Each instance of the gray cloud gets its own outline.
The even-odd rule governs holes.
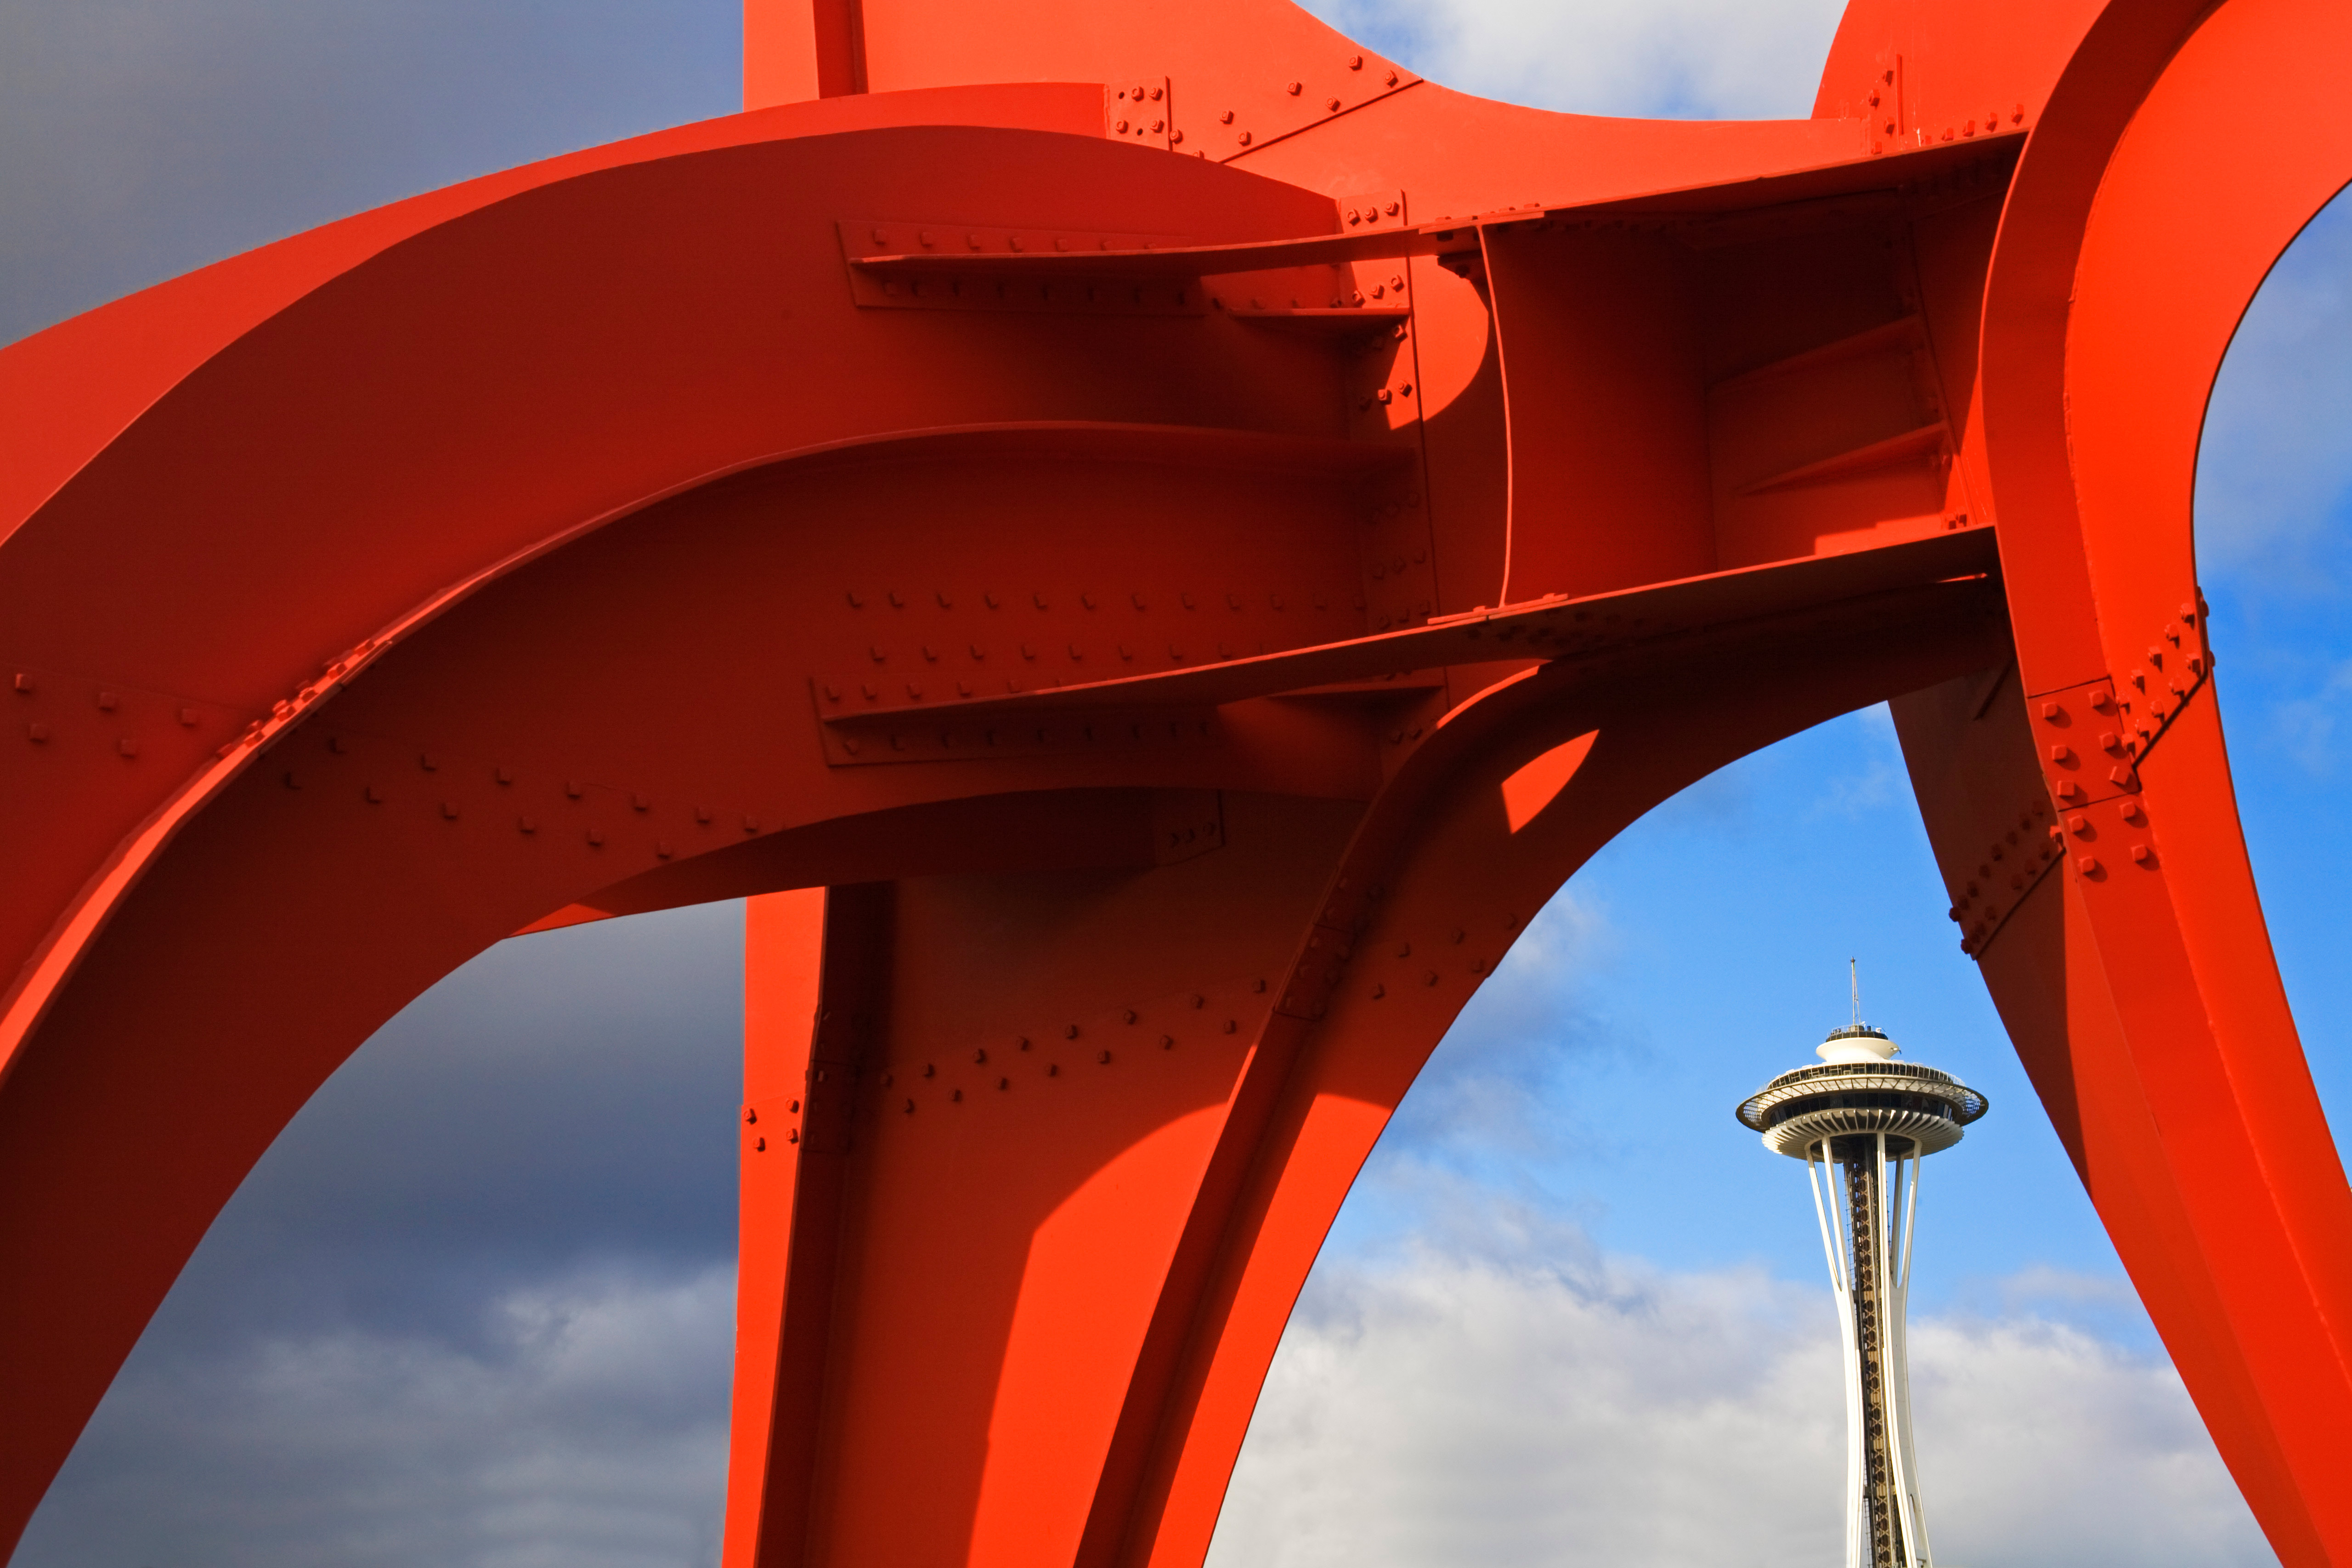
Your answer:
[[[16,1568],[79,1568],[93,1563],[308,1564],[672,1564],[711,1562],[724,1473],[735,1220],[734,1121],[740,1097],[741,906],[727,903],[569,930],[501,944],[413,1004],[333,1076],[258,1164],[199,1249],[91,1423],[15,1558]]]
[[[0,342],[167,277],[358,210],[534,159],[740,108],[740,4],[724,0],[16,0],[0,14]]]
[[[720,1266],[667,1279],[641,1267],[609,1267],[516,1286],[491,1298],[471,1345],[425,1331],[321,1327],[265,1333],[212,1354],[136,1358],[16,1558],[17,1568],[117,1563],[257,1564],[278,1568],[400,1568],[426,1563],[461,1568],[655,1568],[715,1561],[724,1469],[733,1268]]]

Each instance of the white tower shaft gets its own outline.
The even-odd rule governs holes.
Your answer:
[[[1846,1568],[1929,1568],[1930,1557],[1919,1494],[1910,1409],[1906,1320],[1920,1156],[1912,1140],[1897,1138],[1899,1152],[1891,1156],[1884,1131],[1820,1139],[1805,1150],[1843,1338],[1848,1425]]]

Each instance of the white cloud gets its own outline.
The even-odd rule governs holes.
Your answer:
[[[1378,1262],[1336,1260],[1319,1270],[1275,1362],[1209,1560],[1213,1568],[1435,1568],[1439,1564],[1815,1567],[1841,1553],[1842,1404],[1829,1296],[1749,1269],[1675,1274],[1506,1223],[1489,1223],[1475,1246],[1417,1244]],[[2170,1368],[2032,1316],[1916,1321],[1914,1386],[1931,1535],[1941,1563],[2022,1568],[2095,1562],[2205,1568],[2273,1562]]]
[[[1570,5],[1553,0],[1318,0],[1308,6],[1333,26],[1395,55],[1434,81],[1479,95],[1551,109],[1599,114],[1744,118],[1802,117],[1809,114],[1828,48],[1843,7],[1839,0],[1593,0]]]
[[[259,1568],[370,1568],[432,1563],[457,1568],[652,1568],[715,1561],[726,1448],[725,1415],[734,1308],[731,1266],[674,1279],[644,1278],[620,1268],[512,1290],[493,1303],[479,1348],[354,1330],[262,1339],[223,1359],[132,1363],[14,1558],[15,1568],[64,1568],[96,1563],[233,1562]]]

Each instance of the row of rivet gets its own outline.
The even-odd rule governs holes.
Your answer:
[[[1031,1036],[1013,1036],[1011,1049],[1016,1053],[1034,1053],[1034,1059],[1044,1061],[1042,1078],[1061,1078],[1061,1061],[1035,1049]],[[932,1080],[941,1076],[938,1060],[926,1060],[917,1068],[910,1066],[904,1069],[919,1080]],[[898,1090],[898,1067],[885,1067],[878,1075],[877,1092]],[[1075,1042],[1087,1037],[1087,1030],[1080,1022],[1065,1023],[1058,1033],[1064,1042]],[[1117,1058],[1112,1048],[1107,1045],[1095,1047],[1091,1053],[1097,1067],[1110,1067]],[[1142,1024],[1144,1011],[1129,1006],[1118,1013],[1118,1021],[1130,1027]],[[1214,1034],[1238,1037],[1241,1027],[1239,1016],[1226,1016]],[[1180,1043],[1176,1034],[1164,1030],[1158,1037],[1158,1047],[1164,1052],[1173,1052]],[[1189,1010],[1205,1013],[1209,999],[1204,992],[1189,994]],[[1001,1070],[995,1076],[995,1089],[1004,1093],[1014,1089],[1013,1075]],[[987,1046],[973,1047],[972,1065],[985,1068],[992,1063]],[[900,1114],[914,1114],[919,1103],[914,1097],[898,1094]],[[965,1096],[962,1085],[950,1086],[945,1103],[963,1103]],[[1268,988],[1263,978],[1252,982],[1251,994],[1263,994]],[[895,1096],[883,1092],[886,1100]]]
[[[1232,129],[1235,147],[1245,149],[1253,144],[1253,132],[1248,129],[1236,127],[1237,112],[1228,108],[1218,114],[1218,124]],[[1327,95],[1321,100],[1325,114],[1336,114],[1347,106],[1344,98],[1335,95]],[[1305,96],[1305,83],[1297,79],[1285,82],[1283,89],[1286,96],[1296,98]],[[1382,71],[1381,85],[1387,89],[1398,86],[1402,79],[1397,69],[1390,68]],[[1346,68],[1351,72],[1361,73],[1366,63],[1362,55],[1349,55]]]
[[[826,725],[823,738],[831,763],[908,761],[919,757],[975,757],[1173,746],[1190,747],[1220,742],[1223,731],[1207,717],[1087,719],[1056,724],[962,722],[949,715],[931,722],[879,731],[861,726],[863,732],[839,733]]]
[[[562,784],[564,796],[574,801],[585,798],[593,788],[625,795],[630,811],[649,816],[655,811],[655,801],[644,792],[618,790],[568,777]],[[755,836],[764,831],[763,819],[755,814],[724,813],[698,802],[689,807],[697,826],[714,827],[722,815],[738,817],[742,833]],[[428,791],[425,797],[433,801],[442,820],[456,823],[465,816],[462,801]],[[392,787],[369,779],[360,784],[359,798],[371,806],[391,803]],[[503,789],[518,784],[518,773],[509,766],[475,763],[470,766],[485,771],[489,781]],[[287,767],[280,773],[281,783],[289,790],[303,790],[312,780],[301,767]],[[416,752],[417,766],[425,773],[441,773],[448,758],[444,754],[427,751]],[[516,816],[517,830],[523,835],[535,835],[542,825],[541,818],[526,812]],[[352,752],[352,740],[340,734],[326,737],[326,751],[339,756]],[[600,847],[606,842],[603,827],[590,825],[583,830],[586,843]],[[669,840],[656,840],[654,849],[657,857],[669,859],[677,851]]]
[[[940,610],[953,610],[958,597],[943,588],[910,597],[887,588],[880,597],[893,609],[903,609],[928,597]],[[1083,588],[1074,595],[1081,607],[1091,612],[1117,600],[1120,595],[1099,595]],[[1221,595],[1226,608],[1238,612],[1249,608],[1257,596],[1229,589]],[[849,607],[861,610],[875,601],[871,590],[845,589],[845,598]],[[1012,602],[992,591],[982,591],[977,596],[986,608],[997,611]],[[1034,590],[1027,596],[1029,604],[1040,612],[1053,609],[1054,602],[1045,590]],[[1139,590],[1123,595],[1136,612],[1149,612],[1153,601]],[[1202,602],[1191,589],[1181,589],[1175,596],[1181,608],[1189,611],[1200,608]],[[1311,590],[1307,596],[1315,611],[1327,610],[1331,595],[1323,590]],[[1277,611],[1286,608],[1283,594],[1269,590],[1265,595],[1268,607]],[[984,657],[975,648],[972,658]],[[926,657],[937,657],[926,649]]]
[[[1497,962],[1481,953],[1469,958],[1464,968],[1474,981],[1482,980],[1493,972]],[[1424,988],[1437,987],[1445,977],[1442,969],[1427,966],[1427,955],[1423,953],[1422,964],[1412,966],[1420,969],[1419,984]],[[1399,942],[1392,953],[1396,966],[1402,967],[1414,957],[1414,945],[1408,940]],[[1448,941],[1451,945],[1459,946],[1466,943],[1470,932],[1465,926],[1452,927]],[[1384,1000],[1389,994],[1384,982],[1374,982],[1367,994],[1373,1001]],[[1516,914],[1505,914],[1504,929],[1507,936],[1518,931],[1519,920]]]
[[[166,698],[161,700],[182,727],[193,729],[201,725],[205,715],[198,706]],[[110,688],[91,689],[92,704],[100,713],[117,714],[127,704],[123,691]],[[26,722],[26,736],[29,743],[45,744],[59,737],[56,726],[48,721],[36,720]],[[41,690],[41,681],[32,671],[14,671],[11,689],[21,697],[35,698]],[[137,735],[116,735],[113,749],[121,758],[135,759],[141,752],[141,741]],[[156,694],[142,692],[141,697],[152,697]]]
[[[1960,944],[1965,952],[1978,955],[2058,856],[2049,845],[2032,842],[2050,809],[2046,802],[2036,798],[2019,813],[2017,827],[2006,830],[1989,843],[1974,878],[1964,884],[1947,914],[1965,927]],[[2011,898],[2004,907],[1997,884],[2004,874]]]

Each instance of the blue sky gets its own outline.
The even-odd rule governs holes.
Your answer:
[[[1736,1127],[1728,1108],[1843,1019],[1850,955],[1874,1022],[1991,1095],[1993,1113],[1928,1173],[1916,1316],[1927,1495],[1947,1568],[2125,1558],[2145,1566],[2271,1562],[2193,1417],[1955,939],[1884,712],[1829,723],[1706,779],[1612,843],[1553,903],[1439,1051],[1358,1185],[1284,1345],[1213,1559],[1219,1565],[1815,1562],[1834,1545],[1837,1414],[1820,1253],[1801,1173]],[[17,1564],[703,1564],[714,1556],[730,1314],[740,911],[719,905],[504,944],[419,1000],[338,1074],[255,1172],[155,1321],[19,1552]],[[452,179],[736,106],[736,11],[729,5],[30,1],[0,18],[0,341],[249,245]],[[2260,880],[2305,1040],[2336,1123],[2352,1112],[2352,992],[2333,960],[2346,920],[2332,888],[2352,706],[2352,202],[2292,250],[2250,317],[2221,380],[2200,468],[2200,531],[2222,705]],[[1837,12],[1819,0],[1370,0],[1325,7],[1328,18],[1449,84],[1560,109],[1676,114],[1802,114]]]

